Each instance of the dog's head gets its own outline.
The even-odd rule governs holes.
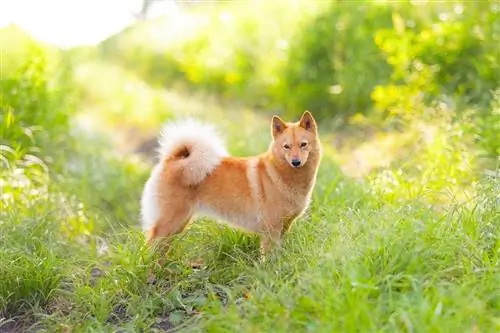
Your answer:
[[[273,116],[271,124],[273,140],[272,145],[273,152],[276,157],[285,160],[292,168],[301,168],[305,166],[311,153],[319,153],[320,148],[316,122],[309,111],[305,111],[299,121],[294,123],[287,123],[277,116]]]

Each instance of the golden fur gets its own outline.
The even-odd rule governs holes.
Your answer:
[[[146,185],[142,200],[144,228],[149,242],[181,232],[196,215],[209,216],[244,230],[260,234],[262,251],[267,251],[272,243],[279,243],[284,232],[288,230],[296,218],[302,215],[308,206],[315,183],[322,153],[316,122],[310,112],[306,111],[298,122],[286,123],[276,116],[272,118],[271,127],[272,141],[267,152],[257,156],[242,158],[228,156],[219,139],[213,129],[202,125],[175,128],[166,133],[162,140],[168,146]]]

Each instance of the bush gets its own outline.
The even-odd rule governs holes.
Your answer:
[[[393,113],[412,112],[415,101],[427,102],[445,98],[454,100],[462,110],[467,105],[489,106],[492,91],[498,83],[500,64],[498,52],[500,16],[498,7],[494,2],[412,3],[382,4],[372,1],[358,4],[302,2],[292,6],[285,2],[275,1],[263,5],[251,2],[198,8],[177,19],[166,22],[151,22],[132,28],[104,42],[100,49],[111,59],[118,60],[150,82],[171,87],[181,82],[192,89],[215,93],[225,98],[236,99],[255,107],[278,110],[295,116],[309,108],[322,118],[337,117],[344,121],[357,112],[373,117],[392,117]]]
[[[427,103],[440,99],[448,103],[453,100],[456,108],[463,110],[465,105],[477,105],[486,108],[492,99],[491,91],[497,87],[499,78],[500,60],[497,47],[500,37],[497,32],[500,27],[500,13],[494,4],[488,2],[443,4],[429,6],[416,5],[393,12],[393,28],[380,30],[375,33],[376,44],[386,53],[386,60],[393,68],[389,84],[377,87],[372,94],[377,109],[389,115],[413,112],[415,103],[418,99]]]
[[[275,97],[282,102],[286,110],[297,116],[303,109],[311,109],[324,118],[339,116],[344,118],[357,112],[367,112],[371,106],[370,93],[375,86],[386,81],[390,73],[390,68],[385,64],[383,54],[374,42],[373,33],[379,29],[390,27],[392,7],[386,6],[375,6],[368,4],[351,5],[347,4],[334,3],[304,25],[292,39],[293,42],[288,53],[288,58],[282,69],[282,77]]]
[[[203,6],[164,22],[148,22],[126,30],[102,43],[100,47],[102,52],[108,59],[117,60],[127,68],[137,73],[149,82],[158,85],[172,87],[180,82],[195,90],[214,93],[226,98],[243,100],[253,106],[274,107],[282,105],[271,93],[279,83],[281,62],[286,61],[290,40],[301,22],[314,15],[323,5],[317,2],[298,2],[291,6],[287,1],[271,1],[269,2],[251,2],[212,6]]]
[[[500,162],[500,93],[500,89],[498,89],[493,94],[494,98],[491,103],[491,107],[489,108],[489,112],[477,118],[478,126],[476,139],[480,146],[484,155],[490,157],[497,158],[497,163]]]
[[[0,43],[7,46],[3,56],[7,66],[0,83],[1,102],[0,107],[0,144],[4,146],[3,157],[8,160],[12,158],[16,159],[28,153],[36,155],[48,161],[59,153],[55,150],[50,151],[49,147],[56,147],[67,141],[70,127],[70,117],[74,110],[68,72],[64,70],[64,65],[56,52],[34,41],[18,29],[12,27],[0,31]],[[50,159],[44,155],[50,152],[52,155]]]

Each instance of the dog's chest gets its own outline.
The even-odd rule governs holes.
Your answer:
[[[286,191],[281,191],[267,198],[269,199],[265,201],[263,207],[267,214],[264,215],[285,216],[294,216],[300,214],[309,204],[311,196],[311,192],[310,187],[300,188],[298,189],[289,187],[284,190]]]

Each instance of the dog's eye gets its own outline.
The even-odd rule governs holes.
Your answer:
[[[302,142],[300,146],[302,148],[303,148],[307,147],[308,143],[306,142]]]
[[[285,150],[289,150],[290,148],[291,147],[287,144],[284,144],[283,147]]]

